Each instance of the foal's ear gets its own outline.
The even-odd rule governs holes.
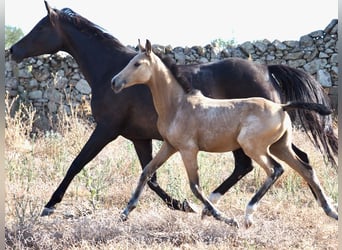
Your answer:
[[[140,53],[145,52],[145,48],[141,45],[140,39],[138,39],[138,45],[139,51]]]
[[[58,18],[58,16],[55,10],[51,7],[50,6],[47,1],[44,1],[45,5],[46,8],[51,22],[53,26],[55,26],[56,22]]]
[[[149,56],[150,56],[150,55],[152,51],[152,47],[151,43],[147,38],[145,46],[146,51],[146,55]]]

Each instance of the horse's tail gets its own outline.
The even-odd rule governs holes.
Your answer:
[[[279,90],[280,90],[283,102],[293,102],[318,103],[324,105],[330,110],[331,107],[330,100],[319,83],[310,75],[301,70],[284,65],[269,65],[268,68],[271,77]],[[303,129],[315,146],[321,151],[334,166],[338,166],[333,156],[337,156],[338,152],[338,139],[334,132],[333,128],[332,115],[325,116],[321,116],[316,113],[306,111],[302,109],[297,109],[288,113],[293,121],[299,121]]]
[[[333,111],[329,108],[321,104],[315,103],[294,102],[290,102],[286,104],[281,105],[284,111],[287,111],[295,109],[302,109],[307,110],[314,111],[321,115],[330,115],[332,112]]]

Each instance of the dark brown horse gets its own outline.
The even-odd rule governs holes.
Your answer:
[[[114,140],[120,135],[132,141],[142,167],[146,166],[152,158],[152,139],[163,140],[156,127],[157,115],[154,108],[150,91],[146,86],[135,86],[116,95],[111,90],[110,78],[117,73],[136,55],[136,51],[130,49],[123,45],[115,38],[102,30],[97,26],[68,8],[60,10],[51,8],[45,1],[46,8],[48,13],[46,17],[42,18],[28,34],[10,48],[12,59],[18,62],[28,57],[65,51],[74,57],[92,90],[91,108],[96,124],[95,129],[77,157],[73,161],[61,183],[45,207],[42,214],[47,215],[53,212],[56,204],[60,202],[73,178],[110,142]],[[235,58],[231,58],[217,62],[205,64],[180,66],[180,70],[194,83],[194,87],[201,90],[204,95],[215,98],[240,98],[258,96],[278,102],[285,102],[291,100],[298,100],[321,103],[329,107],[329,101],[318,82],[305,72],[282,65],[263,65],[246,60]],[[334,156],[337,152],[337,137],[333,134],[332,121],[330,116],[324,118],[310,113],[297,112],[303,128],[314,142],[331,162],[335,165]],[[235,168],[231,176],[213,192],[222,195],[240,179],[253,169],[251,160],[240,149],[233,152],[235,159]],[[170,208],[186,211],[191,210],[186,202],[181,202],[172,198],[158,185],[155,174],[148,184]],[[301,159],[308,162],[308,158],[305,152],[292,145],[294,150]]]

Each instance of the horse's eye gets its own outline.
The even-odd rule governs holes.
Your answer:
[[[135,67],[139,67],[140,65],[139,61],[138,63],[137,61],[134,65]]]

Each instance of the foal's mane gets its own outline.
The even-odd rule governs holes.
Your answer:
[[[79,30],[84,33],[94,36],[114,44],[117,47],[127,49],[119,40],[110,34],[106,32],[103,28],[93,23],[84,17],[73,11],[72,9],[68,8],[64,8],[60,10],[54,9],[59,15],[60,20],[66,22],[73,25],[74,26]]]
[[[173,59],[169,56],[163,54],[158,51],[154,51],[154,55],[155,53],[161,60],[164,64],[171,72],[177,81],[179,85],[183,88],[186,93],[190,93],[193,89],[193,86],[179,69],[179,67]]]

